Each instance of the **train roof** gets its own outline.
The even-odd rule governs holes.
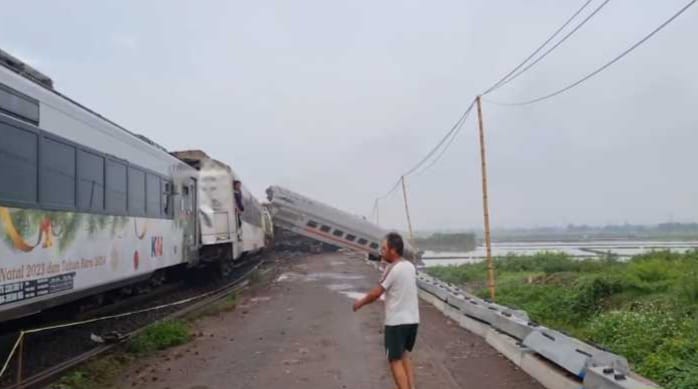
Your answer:
[[[0,50],[0,65],[7,69],[40,86],[95,116],[143,142],[148,144],[166,153],[168,152],[166,148],[155,142],[143,135],[133,132],[129,130],[80,103],[57,91],[54,87],[53,80],[48,76],[37,70],[23,61],[1,49]]]

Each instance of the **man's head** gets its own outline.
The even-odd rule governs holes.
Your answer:
[[[241,181],[237,180],[234,180],[233,183],[234,190],[235,190],[239,191],[241,188]]]
[[[404,248],[404,243],[402,237],[397,233],[392,232],[387,234],[385,238],[382,243],[381,250],[381,254],[382,258],[388,262],[392,262],[402,257]]]

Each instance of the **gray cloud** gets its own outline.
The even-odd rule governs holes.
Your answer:
[[[385,192],[403,171],[420,159],[454,123],[471,98],[513,67],[581,4],[549,0],[494,2],[330,2],[315,0],[296,2],[155,1],[77,2],[19,2],[3,5],[0,46],[30,61],[54,79],[58,89],[133,130],[141,132],[171,149],[200,148],[232,165],[260,198],[269,184],[282,184],[356,213],[369,214],[375,197]],[[693,40],[698,34],[698,8],[692,9],[647,44],[603,74],[559,98],[522,109],[485,104],[493,224],[500,227],[568,223],[642,223],[698,219],[698,186],[691,173],[698,160],[694,149],[698,139],[695,103],[698,99],[698,69]],[[613,1],[582,30],[531,71],[490,97],[509,102],[544,94],[588,72],[634,42],[678,9],[684,1]],[[408,180],[413,219],[417,228],[478,228],[482,221],[476,124],[472,117],[445,157],[426,174]],[[399,192],[382,203],[381,214],[384,224],[403,228],[404,216]]]

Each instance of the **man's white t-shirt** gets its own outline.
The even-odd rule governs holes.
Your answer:
[[[412,263],[404,259],[400,259],[388,265],[383,274],[380,284],[385,291],[385,325],[390,326],[406,324],[419,324],[419,318],[418,296],[416,278],[416,269]]]

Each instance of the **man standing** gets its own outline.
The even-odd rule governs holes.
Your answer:
[[[238,229],[242,226],[240,214],[245,210],[244,208],[242,196],[241,181],[237,180],[234,180],[233,183],[235,206],[237,210],[237,217]]]
[[[415,343],[419,321],[419,314],[416,278],[416,269],[412,263],[402,258],[404,246],[401,236],[396,233],[389,233],[381,245],[381,255],[389,264],[385,270],[378,285],[362,298],[356,301],[353,306],[354,312],[378,299],[385,292],[385,328],[384,332],[385,348],[394,380],[399,389],[415,389],[413,366],[408,353],[412,351]]]

